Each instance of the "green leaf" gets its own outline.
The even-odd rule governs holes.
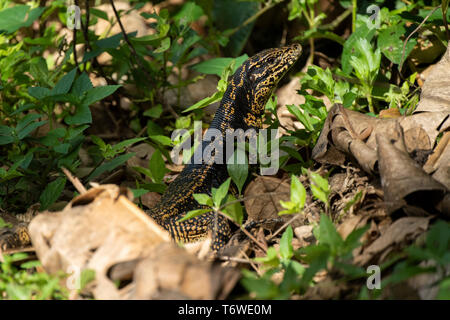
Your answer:
[[[94,14],[93,15],[98,17],[104,20],[108,21],[108,16],[106,12],[95,8],[89,8],[90,13]]]
[[[249,270],[243,269],[242,272],[244,277],[241,281],[242,285],[246,288],[249,293],[254,293],[257,299],[273,299],[278,296],[279,292],[278,286],[270,279],[270,275],[268,271],[262,278],[258,278],[254,275]]]
[[[75,68],[69,72],[61,78],[55,86],[50,92],[50,95],[54,96],[68,93],[72,85],[76,75],[77,68]]]
[[[79,105],[77,106],[74,114],[72,115],[67,115],[64,119],[65,123],[69,125],[79,125],[89,123],[93,122],[92,121],[92,115],[90,110],[89,105],[84,103],[84,104]]]
[[[253,1],[220,0],[222,1],[213,1],[212,8],[212,15],[209,20],[214,21],[214,25],[218,30],[223,31],[225,37],[229,37],[229,40],[225,49],[225,53],[234,56],[239,55],[247,41],[253,28],[255,21],[253,21],[245,25],[242,24],[248,19],[256,14],[261,9],[261,3]],[[236,32],[230,36],[228,36],[230,30],[234,31],[238,28]]]
[[[146,137],[141,137],[143,138],[134,138],[125,140],[118,143],[112,146],[112,150],[117,153],[121,153],[125,151],[125,148],[134,144],[138,142],[143,141],[147,139]]]
[[[160,46],[156,49],[155,48],[154,53],[161,53],[167,51],[169,49],[171,42],[170,37],[165,37],[161,42]]]
[[[135,153],[128,153],[119,156],[112,160],[103,164],[95,169],[89,176],[87,179],[90,180],[94,179],[103,173],[107,171],[110,171],[121,165],[127,161],[129,159],[135,155]]]
[[[89,77],[86,72],[83,72],[75,81],[75,82],[72,88],[72,93],[81,100],[82,97],[84,93],[93,88],[93,86],[91,82]]]
[[[292,227],[289,225],[284,232],[281,238],[280,243],[280,255],[282,259],[289,260],[293,255],[293,245],[292,247],[293,232]]]
[[[80,290],[84,289],[86,286],[88,284],[94,280],[95,280],[96,276],[96,274],[95,270],[91,269],[84,269],[81,271],[80,278]]]
[[[403,53],[404,39],[402,38],[406,35],[406,30],[402,23],[401,24],[393,25],[381,30],[378,36],[378,40],[377,44],[383,54],[392,62],[400,65],[405,61],[401,61]],[[416,44],[417,40],[413,38],[408,40],[405,48],[405,52],[403,58],[406,59]]]
[[[215,74],[220,77],[225,68],[230,65],[233,60],[235,60],[235,65],[232,71],[233,74],[243,62],[248,59],[248,55],[245,54],[241,56],[234,59],[232,58],[214,58],[197,64],[191,67],[196,71],[201,73],[210,74]]]
[[[11,228],[14,226],[10,223],[6,223],[3,218],[0,217],[0,228]]]
[[[374,27],[370,29],[364,24],[357,28],[355,32],[351,34],[344,44],[344,46],[341,58],[342,64],[342,70],[345,74],[349,75],[352,70],[352,66],[350,63],[351,58],[356,54],[356,47],[355,49],[357,43],[361,38],[366,39],[369,43],[375,34],[376,30]]]
[[[181,222],[195,217],[212,211],[211,209],[195,209],[197,210],[192,210],[188,212],[187,212],[185,216],[178,220],[178,222]]]
[[[149,192],[148,191],[147,189],[131,189],[132,193],[133,193],[133,197],[136,199]]]
[[[194,3],[195,2],[186,2],[177,14],[172,17],[179,22],[181,24],[188,24],[199,19],[204,13],[202,8]]]
[[[85,98],[83,99],[83,103],[87,105],[90,105],[110,95],[116,91],[122,85],[109,85],[105,86],[95,87],[87,91]]]
[[[232,158],[234,159],[234,163],[227,163],[227,170],[231,178],[236,185],[238,189],[239,194],[243,193],[242,192],[242,189],[248,176],[248,163],[247,158],[244,152],[242,151],[238,151],[238,152],[234,152]],[[243,153],[244,163],[240,164],[237,160],[239,160],[239,152]]]
[[[450,300],[450,278],[447,278],[441,282],[439,286],[439,290],[438,294],[436,298],[440,300]]]
[[[217,188],[212,188],[212,196],[213,202],[215,207],[218,208],[221,206],[227,195],[231,181],[231,178],[229,178],[223,183],[222,183],[220,187],[216,189]]]
[[[146,116],[154,118],[159,118],[163,111],[162,106],[163,105],[159,104],[147,110],[142,114],[145,116]]]
[[[5,145],[11,143],[15,141],[13,134],[14,134],[14,129],[10,127],[6,126],[0,125],[0,145]]]
[[[318,239],[319,243],[325,244],[330,246],[332,253],[337,254],[339,249],[344,247],[344,242],[339,234],[336,229],[333,223],[327,215],[322,214],[319,226],[319,234]]]
[[[291,178],[291,201],[295,203],[299,208],[300,210],[304,207],[306,199],[306,191],[303,185],[295,175],[294,174]]]
[[[172,146],[173,144],[172,140],[169,137],[161,135],[150,135],[149,138],[163,145],[164,146]]]
[[[8,33],[12,33],[16,31],[22,27],[29,27],[42,13],[45,9],[45,7],[39,7],[35,8],[30,11],[30,6],[16,4],[10,8],[6,8],[0,11],[0,31],[4,30]]]
[[[203,108],[209,106],[209,105],[219,101],[222,99],[224,92],[223,92],[217,91],[219,92],[215,92],[212,96],[204,98],[188,108],[182,111],[184,113]]]
[[[315,197],[323,202],[327,205],[328,205],[328,198],[330,193],[328,181],[322,177],[318,174],[314,172],[309,171],[309,175],[312,183],[310,187],[312,192]]]
[[[212,207],[213,205],[212,199],[209,195],[204,193],[199,193],[201,194],[194,194],[193,196],[194,198],[198,203],[202,205],[206,205]]]
[[[38,122],[33,122],[29,125],[19,132],[17,132],[17,135],[19,139],[20,140],[24,139],[27,136],[33,131],[39,127],[43,125],[49,121],[40,121]]]
[[[239,202],[235,202],[227,206],[225,203],[225,209],[224,207],[222,211],[234,221],[239,225],[242,225],[244,215],[242,206]],[[238,200],[232,195],[228,195],[226,199],[226,203],[230,202]]]
[[[49,96],[50,95],[50,91],[48,88],[40,87],[31,87],[29,88],[28,89],[28,93],[33,97],[39,100],[41,100]]]
[[[165,173],[169,171],[167,170],[160,150],[156,149],[153,154],[149,162],[149,168],[152,174],[155,183],[161,183],[163,180]]]
[[[41,211],[45,210],[57,200],[62,192],[65,186],[66,182],[66,178],[60,177],[54,181],[50,183],[46,186],[39,199],[41,204],[40,211]]]
[[[266,256],[264,257],[257,257],[253,259],[254,261],[263,263],[265,266],[274,268],[279,266],[280,262],[279,257],[278,259],[278,254],[275,248],[274,247],[270,247],[267,249]]]

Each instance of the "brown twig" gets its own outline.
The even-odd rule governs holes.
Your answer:
[[[243,227],[237,223],[231,218],[221,211],[216,211],[227,219],[234,223],[235,225],[239,227],[242,232],[244,232],[245,235],[259,246],[263,251],[265,254],[267,251],[267,246],[266,246],[258,241],[254,236]]]
[[[77,56],[76,45],[76,41],[77,31],[76,26],[74,26],[73,31],[73,50],[74,60],[77,70],[77,72],[79,72],[79,68]]]
[[[80,194],[83,194],[87,192],[87,190],[77,177],[74,177],[69,170],[64,167],[62,167],[62,170],[69,180],[74,186]]]
[[[270,236],[267,239],[267,241],[271,240],[273,238],[277,235],[294,221],[303,215],[300,214],[297,214],[289,220],[284,224],[276,231]]]

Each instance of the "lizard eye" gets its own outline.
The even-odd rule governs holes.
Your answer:
[[[268,63],[271,64],[275,61],[275,58],[271,57],[269,58],[268,59]]]
[[[250,74],[249,76],[249,80],[252,82],[254,82],[256,79],[257,78],[255,74]]]

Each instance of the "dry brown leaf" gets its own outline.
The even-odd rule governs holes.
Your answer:
[[[249,197],[249,199],[244,202],[246,210],[248,214],[248,221],[259,221],[264,219],[277,218],[280,211],[284,210],[280,204],[279,200],[288,201],[290,198],[290,186],[288,182],[279,179],[275,177],[263,176],[259,176],[251,182],[245,191],[244,197]],[[266,194],[271,193],[273,194]]]
[[[426,231],[428,228],[430,217],[405,217],[397,220],[389,226],[381,236],[370,245],[364,249],[361,255],[355,257],[354,262],[359,265],[363,266],[370,262],[380,264],[382,263],[386,253],[396,249],[401,246],[410,242],[418,236]]]
[[[232,273],[239,273],[238,270],[225,269],[214,263],[207,261],[201,261],[181,248],[175,246],[169,243],[164,243],[155,248],[146,259],[138,263],[134,278],[135,288],[132,299],[213,299],[217,297],[226,280],[231,279]]]
[[[408,215],[418,216],[424,216],[429,214],[438,213],[439,205],[448,191],[445,186],[440,183],[424,172],[420,165],[409,157],[404,145],[402,150],[395,146],[393,140],[382,134],[377,135],[379,167],[380,175],[384,193],[384,198],[386,209],[388,214],[393,214],[402,211]],[[450,216],[450,212],[441,212]],[[403,137],[399,137],[400,142]]]
[[[450,73],[448,72],[450,69],[450,44],[445,53],[440,60],[432,69],[428,74],[421,93],[420,101],[414,113],[427,112],[445,112],[450,113]]]
[[[96,271],[96,284],[92,294],[98,299],[117,299],[126,298],[127,290],[119,291],[108,276],[108,271],[110,267],[118,263],[145,257],[158,243],[171,241],[169,234],[158,225],[127,198],[128,192],[121,191],[119,187],[112,185],[105,185],[91,188],[84,194],[75,198],[62,212],[40,214],[31,221],[29,228],[31,238],[37,254],[44,268],[51,273],[61,270],[68,272],[75,270],[92,269]]]

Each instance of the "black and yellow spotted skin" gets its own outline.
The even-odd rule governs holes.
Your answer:
[[[301,47],[298,43],[290,46],[265,50],[247,59],[236,71],[231,79],[210,127],[219,130],[225,138],[226,130],[244,129],[260,129],[262,125],[262,119],[267,101],[278,82],[298,59],[301,53]],[[213,239],[212,250],[218,250],[226,244],[231,235],[231,230],[225,218],[219,215],[216,222],[214,213],[207,213],[181,222],[177,222],[189,211],[202,208],[192,196],[196,193],[204,193],[211,194],[211,189],[219,187],[228,177],[226,164],[218,164],[214,162],[214,156],[208,160],[203,160],[202,164],[188,164],[176,179],[171,183],[158,204],[147,212],[148,214],[167,230],[175,240],[183,242],[191,242],[203,239],[207,236],[209,231],[213,231]],[[210,142],[204,140],[201,147],[205,148]]]

